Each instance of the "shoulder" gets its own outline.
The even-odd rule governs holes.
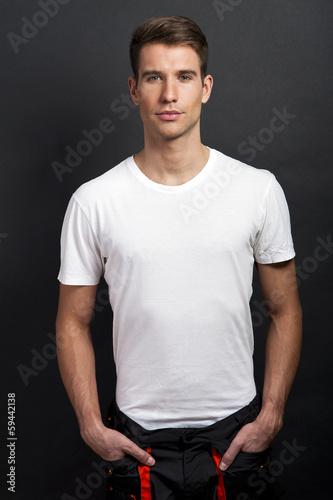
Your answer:
[[[230,157],[219,151],[215,150],[211,150],[214,156],[214,170],[221,178],[222,174],[226,177],[226,181],[230,176],[230,179],[234,179],[235,183],[239,185],[243,184],[256,191],[259,190],[266,190],[273,183],[277,181],[273,173],[266,169],[262,169],[254,167],[234,158]]]
[[[119,193],[119,190],[123,188],[126,184],[126,180],[128,175],[128,171],[127,164],[130,158],[127,158],[101,175],[83,184],[74,192],[73,197],[79,204],[83,204],[85,205],[97,199],[103,199],[103,197],[112,195],[112,193]]]

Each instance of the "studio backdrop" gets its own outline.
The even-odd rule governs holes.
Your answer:
[[[331,476],[332,412],[332,266],[333,262],[332,199],[333,186],[332,161],[332,38],[333,4],[330,0],[212,0],[206,1],[154,0],[3,0],[0,5],[1,23],[1,164],[1,209],[0,216],[2,388],[0,403],[1,425],[1,498],[23,500],[103,499],[105,471],[103,461],[81,439],[76,418],[60,379],[55,349],[55,320],[58,299],[59,241],[64,214],[71,195],[81,184],[103,173],[143,147],[143,135],[139,112],[130,99],[127,81],[131,73],[128,50],[131,34],[138,24],[155,15],[185,15],[197,22],[206,35],[210,46],[209,72],[214,76],[213,93],[202,114],[202,140],[204,144],[258,168],[270,170],[283,187],[290,209],[300,295],[304,313],[304,342],[301,363],[286,409],[283,429],[275,440],[271,472],[286,488],[285,500],[331,500],[333,493]],[[104,417],[115,389],[115,371],[112,355],[112,313],[109,305],[106,283],[102,280],[99,286],[92,324],[100,402]],[[252,313],[255,336],[255,372],[258,388],[262,387],[267,314],[255,275]],[[268,479],[264,478],[255,486],[258,492],[265,489]]]

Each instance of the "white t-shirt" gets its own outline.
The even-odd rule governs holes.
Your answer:
[[[61,241],[61,267],[58,279],[67,285],[96,285],[103,274],[108,285],[111,305],[114,313],[113,344],[117,374],[116,399],[121,410],[148,430],[165,427],[199,427],[209,425],[229,415],[249,403],[256,394],[253,372],[253,334],[249,302],[252,292],[252,277],[254,260],[262,264],[281,262],[294,257],[288,209],[282,189],[271,173],[248,166],[211,148],[209,160],[199,174],[184,184],[175,186],[158,184],[143,174],[131,157],[95,179],[82,185],[71,198],[64,220]]]

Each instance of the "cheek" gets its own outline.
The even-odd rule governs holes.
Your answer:
[[[157,97],[159,90],[157,86],[158,85],[153,85],[148,87],[144,86],[141,86],[139,93],[138,91],[138,96],[141,101],[146,102],[148,103],[153,101]]]
[[[188,105],[194,109],[195,109],[201,106],[202,102],[202,92],[199,92],[197,91],[192,93],[184,95],[184,99],[187,101]]]
[[[193,99],[191,107],[194,114],[200,114],[201,112],[202,105],[201,94],[199,97],[198,95]]]

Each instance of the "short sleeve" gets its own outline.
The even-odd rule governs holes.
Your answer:
[[[267,189],[263,203],[261,225],[257,234],[254,246],[254,256],[256,261],[261,264],[277,263],[292,259],[295,255],[291,232],[290,217],[288,207],[284,193],[276,178],[272,175],[271,181]]]
[[[69,285],[94,285],[98,284],[103,273],[103,260],[100,252],[98,243],[87,218],[85,214],[73,195],[69,203],[64,219],[61,235],[61,264],[58,279],[61,283]]]

